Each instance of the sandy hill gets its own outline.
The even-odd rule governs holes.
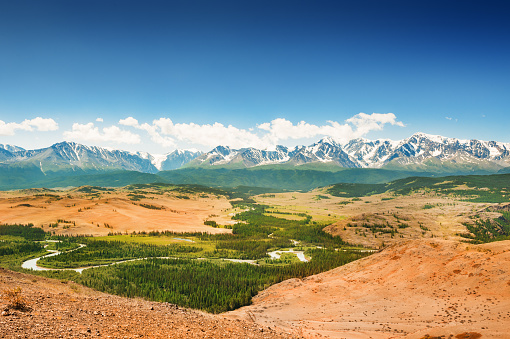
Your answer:
[[[226,197],[202,193],[184,193],[153,190],[128,190],[124,188],[106,189],[101,188],[97,189],[87,186],[79,188],[60,191],[55,190],[49,191],[36,189],[16,191],[0,191],[0,223],[10,224],[17,223],[24,224],[31,223],[55,234],[74,235],[81,234],[97,236],[107,236],[110,232],[117,233],[129,233],[143,231],[202,232],[213,233],[231,233],[230,229],[212,227],[204,225],[204,221],[209,220],[215,221],[222,225],[234,224],[229,215],[231,206]]]
[[[0,338],[169,338],[287,338],[298,337],[247,321],[227,319],[220,315],[214,315],[177,307],[173,304],[152,302],[139,299],[130,299],[101,293],[71,282],[64,282],[8,271],[0,268],[0,293],[3,297],[6,291],[20,287],[24,298],[28,301],[31,310],[20,311],[6,308],[7,302],[0,298]]]
[[[262,325],[291,329],[308,337],[357,338],[510,338],[510,241],[499,242],[481,245],[475,245],[443,240],[411,240],[395,244],[371,256],[336,269],[301,280],[297,279],[287,280],[260,293],[254,300],[254,304],[229,313],[233,318],[252,319]]]

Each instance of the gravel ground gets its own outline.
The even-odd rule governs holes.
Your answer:
[[[130,299],[101,293],[74,283],[48,279],[0,269],[0,292],[4,297],[6,291],[19,287],[30,308],[22,311],[9,308],[6,300],[0,298],[0,338],[175,338],[295,338],[299,336],[280,331],[275,328],[265,327],[249,321],[228,319],[220,315],[215,315],[183,308],[167,303],[150,302],[140,299]]]

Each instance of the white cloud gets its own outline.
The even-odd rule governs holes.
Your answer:
[[[260,129],[268,132],[264,137],[272,146],[276,145],[282,140],[312,138],[322,136],[329,136],[340,142],[345,139],[349,139],[353,134],[352,127],[347,124],[342,125],[337,122],[332,121],[328,121],[328,125],[324,125],[320,126],[307,123],[303,120],[295,125],[288,120],[279,118],[271,121],[270,123],[265,123],[257,126]]]
[[[175,124],[170,118],[162,118],[155,120],[151,124],[145,123],[140,124],[137,119],[130,117],[120,120],[119,124],[146,131],[154,142],[165,147],[172,147],[179,141],[209,147],[220,145],[229,146],[235,148],[249,147],[262,148],[272,148],[282,141],[291,139],[296,140],[322,137],[327,136],[331,137],[338,142],[344,142],[354,138],[361,137],[374,130],[382,130],[385,124],[389,124],[404,127],[403,123],[399,121],[393,113],[374,113],[370,114],[360,113],[348,119],[342,124],[335,121],[329,121],[324,125],[316,125],[301,121],[295,124],[285,119],[279,118],[259,125],[255,128],[242,129],[231,125],[226,126],[218,122],[211,124],[179,123]]]
[[[323,136],[327,136],[331,137],[338,142],[343,142],[364,136],[370,132],[376,130],[382,130],[385,124],[389,124],[404,127],[403,123],[396,120],[396,116],[392,113],[384,113],[386,114],[376,113],[368,114],[364,113],[360,113],[346,120],[343,125],[335,121],[328,121],[328,124],[319,126],[307,123],[302,121],[295,125],[290,121],[283,119],[275,119],[269,123],[265,123],[258,126],[259,129],[267,131],[266,138],[271,142],[276,143],[281,140],[294,139],[310,138]]]
[[[225,145],[236,148],[240,148],[249,146],[256,147],[265,147],[265,144],[257,134],[244,129],[240,129],[231,125],[226,126],[220,123],[208,124],[201,125],[193,123],[182,123],[174,124],[170,119],[162,118],[153,122],[153,125],[156,126],[161,133],[175,138],[179,140],[210,147],[214,147],[218,145]]]
[[[20,123],[11,122],[7,123],[1,120],[0,121],[0,135],[15,135],[16,130],[31,131],[54,131],[59,129],[58,124],[54,120],[50,118],[45,118],[37,117],[30,120],[26,119]]]
[[[98,127],[95,127],[93,123],[81,124],[75,122],[72,126],[72,130],[64,132],[64,137],[68,140],[75,140],[93,142],[110,142],[130,144],[136,144],[140,143],[140,136],[132,132],[120,129],[118,126],[105,127],[100,131]]]
[[[345,121],[352,124],[356,127],[355,134],[358,137],[365,135],[369,132],[375,130],[382,130],[385,124],[389,124],[404,127],[404,124],[401,122],[396,120],[396,116],[392,113],[376,113],[368,114],[364,113],[360,113]]]
[[[446,119],[451,121],[453,119],[450,117],[445,117]]]
[[[182,123],[174,124],[172,120],[168,118],[161,118],[153,121],[151,126],[147,123],[139,124],[137,120],[132,117],[128,117],[119,121],[119,124],[132,127],[146,131],[154,142],[165,147],[170,147],[175,146],[176,140],[209,147],[214,147],[218,145],[225,145],[238,148],[250,146],[264,148],[267,144],[256,134],[246,130],[237,128],[231,125],[226,126],[220,123],[208,124],[201,125],[193,123]]]
[[[27,126],[16,123],[5,123],[4,121],[0,120],[0,135],[4,135],[5,136],[10,135],[14,135],[16,130],[31,130],[26,128],[30,126]]]
[[[36,128],[39,131],[54,131],[59,129],[58,125],[53,119],[49,118],[47,119],[39,117],[37,117],[31,120],[26,120],[22,123],[26,123],[31,126]]]
[[[100,117],[96,119],[96,122],[103,122],[104,121],[102,117],[101,119]]]
[[[137,120],[132,117],[129,117],[125,119],[121,119],[119,122],[119,124],[127,126],[131,126],[134,127],[138,126],[138,120]]]
[[[134,128],[146,131],[150,136],[152,141],[156,143],[165,147],[175,147],[175,142],[173,138],[169,137],[162,136],[158,131],[158,126],[155,124],[156,120],[153,123],[153,125],[151,125],[144,123],[140,125],[138,122],[138,120],[132,117],[127,117],[129,118],[119,120],[119,124],[126,126],[134,127]],[[158,120],[166,120],[162,118]],[[169,120],[171,119],[166,119]]]

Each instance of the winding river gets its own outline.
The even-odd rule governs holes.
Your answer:
[[[303,262],[308,262],[308,261],[305,256],[303,251],[295,251],[292,249],[288,250],[278,250],[266,253],[273,259],[280,259],[282,253],[288,253],[295,254],[300,261]]]
[[[22,268],[37,271],[62,270],[69,270],[77,272],[81,274],[86,269],[109,266],[118,264],[140,260],[145,260],[149,259],[148,257],[123,260],[107,264],[90,266],[77,268],[59,268],[61,269],[41,267],[37,265],[38,261],[43,258],[54,256],[64,253],[71,252],[77,250],[86,246],[85,244],[77,244],[80,246],[78,248],[64,252],[62,252],[55,250],[47,250],[50,254],[45,255],[32,259],[27,260],[23,262],[21,266]],[[285,251],[276,251],[268,252],[268,255],[273,259],[279,259],[282,252],[283,253],[291,253],[296,254],[299,259],[303,262],[309,261],[304,257],[304,252],[300,251],[293,251],[292,249]],[[246,263],[256,265],[258,265],[256,260],[230,259],[226,258],[224,260],[237,263]],[[167,257],[151,257],[154,259],[177,259],[179,258]],[[197,258],[203,260],[206,258]],[[190,241],[187,238],[186,241]]]
[[[44,258],[58,255],[63,252],[55,250],[46,250],[52,253],[36,258],[27,260],[23,262],[21,266],[22,268],[36,271],[61,270],[71,270],[80,273],[87,269],[108,266],[139,260],[145,260],[150,259],[149,257],[123,260],[107,264],[90,266],[77,268],[63,268],[59,269],[42,267],[37,265],[37,262],[42,258]],[[271,259],[280,259],[282,253],[288,253],[295,254],[301,262],[307,262],[309,261],[305,256],[303,251],[294,251],[294,248],[289,250],[275,250],[267,253]],[[231,259],[225,258],[221,260],[224,260],[237,263],[246,263],[254,265],[258,265],[255,260]],[[150,257],[153,259],[179,259],[174,257]],[[86,246],[85,244],[78,244],[80,247],[64,252],[65,253],[74,251]],[[175,238],[173,239],[193,242],[192,240],[180,238]],[[374,252],[377,250],[358,250],[361,252]],[[293,240],[293,244],[297,245],[299,242]],[[55,240],[48,240],[48,242],[59,242]],[[200,260],[204,260],[207,258],[197,258]],[[321,248],[318,245],[317,248]]]

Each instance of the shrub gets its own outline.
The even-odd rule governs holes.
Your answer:
[[[22,291],[20,287],[15,287],[17,288],[7,289],[3,291],[3,299],[7,301],[7,308],[12,309],[24,311],[25,310],[30,310],[30,308],[28,302],[24,296],[22,295]]]

